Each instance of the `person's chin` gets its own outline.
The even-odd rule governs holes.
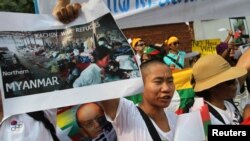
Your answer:
[[[171,97],[167,96],[162,98],[161,98],[158,100],[160,105],[168,106],[169,105],[171,101]]]
[[[158,105],[159,107],[164,108],[168,107],[170,105],[170,101],[167,101],[163,102],[159,102]]]

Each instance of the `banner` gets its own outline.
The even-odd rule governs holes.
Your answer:
[[[250,12],[250,5],[249,0],[240,0],[238,1],[232,0],[174,0],[103,0],[112,13],[118,24],[120,28],[126,28],[146,26],[163,24],[184,22],[198,20],[204,20],[213,19],[242,16],[246,16],[245,14]],[[41,13],[51,14],[52,10],[55,5],[56,0],[35,0],[38,12]],[[71,0],[71,3],[76,2],[82,3],[88,0]]]
[[[213,54],[217,54],[216,51],[216,46],[221,43],[220,39],[210,39],[208,40],[201,40],[193,41],[192,44],[192,51],[197,52],[199,52],[202,56],[204,55]]]
[[[54,108],[114,98],[122,97],[141,92],[142,84],[139,69],[133,58],[134,54],[127,42],[127,40],[117,26],[112,16],[108,11],[104,4],[98,1],[92,1],[87,4],[89,8],[84,10],[76,21],[68,25],[61,24],[48,15],[38,15],[10,13],[1,13],[0,40],[1,73],[0,77],[1,91],[3,101],[4,117],[16,114]],[[120,44],[117,46],[113,46],[115,42]],[[91,8],[95,8],[95,13]]]

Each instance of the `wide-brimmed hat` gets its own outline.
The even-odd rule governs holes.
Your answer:
[[[197,92],[198,92],[211,88],[216,85],[226,81],[238,78],[245,75],[247,72],[247,70],[243,68],[237,67],[231,67],[229,63],[222,57],[216,54],[212,54],[214,55],[209,55],[202,57],[194,64],[193,69],[193,80],[195,81],[193,85],[194,87],[194,91]]]

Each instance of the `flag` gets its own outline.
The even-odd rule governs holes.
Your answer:
[[[178,110],[177,108],[175,112],[178,114],[187,113],[190,107],[193,105],[194,101],[194,95],[195,97],[194,91],[190,82],[192,73],[192,69],[191,68],[187,68],[182,70],[176,71],[173,72],[174,82],[177,93],[175,93],[174,98],[173,96],[172,102],[176,102],[180,104],[178,104]],[[171,104],[170,105],[171,107]]]

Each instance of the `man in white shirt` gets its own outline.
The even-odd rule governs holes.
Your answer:
[[[142,95],[143,100],[139,106],[147,115],[151,121],[161,139],[171,141],[174,139],[175,127],[177,116],[172,112],[165,112],[164,108],[168,107],[174,93],[175,87],[173,82],[173,78],[172,73],[168,66],[161,61],[157,60],[152,60],[142,64],[141,68],[144,84],[144,91]],[[130,141],[143,140],[151,141],[153,140],[145,123],[136,105],[135,105],[130,101],[123,98],[118,99],[114,99],[100,102],[104,109],[107,118],[112,124],[115,129],[117,134],[118,140],[132,140]]]

